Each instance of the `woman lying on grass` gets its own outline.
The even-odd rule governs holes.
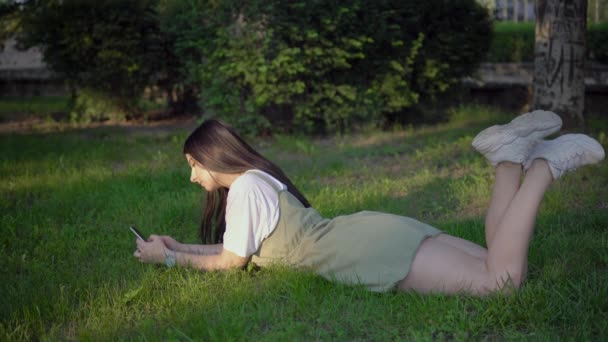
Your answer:
[[[305,267],[328,279],[349,284],[362,284],[373,291],[399,290],[420,292],[485,294],[519,287],[526,278],[528,249],[540,203],[547,188],[566,172],[587,164],[597,163],[604,158],[604,150],[596,140],[581,134],[566,134],[554,140],[542,140],[547,136],[560,130],[562,121],[555,113],[537,111],[516,117],[510,124],[493,126],[481,132],[473,141],[474,148],[484,154],[495,168],[495,183],[485,222],[486,249],[474,243],[444,233],[433,227],[410,218],[384,213],[366,211],[330,219],[322,218],[279,168],[256,152],[229,127],[215,120],[207,120],[186,139],[183,152],[191,168],[191,181],[207,189],[207,199],[200,233],[204,241],[224,241],[219,244],[189,245],[180,243],[168,236],[153,235],[146,241],[138,240],[134,256],[144,262],[188,266],[205,271],[241,267],[250,262],[263,266],[275,262],[284,262],[297,267]]]

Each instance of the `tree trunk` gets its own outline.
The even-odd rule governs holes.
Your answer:
[[[535,53],[534,70],[534,95],[533,108],[553,111],[562,117],[565,128],[582,127],[584,123],[583,115],[585,94],[584,75],[587,0],[536,0],[536,9]]]

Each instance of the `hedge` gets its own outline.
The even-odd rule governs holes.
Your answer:
[[[473,0],[430,0],[422,2],[413,0],[347,0],[338,2],[328,0],[286,1],[276,0],[226,1],[194,0],[187,2],[166,0],[162,13],[162,30],[175,38],[173,51],[177,57],[183,77],[201,85],[200,100],[208,115],[214,115],[254,133],[279,126],[292,130],[311,132],[343,131],[360,124],[375,122],[410,122],[423,114],[415,108],[441,97],[464,76],[474,71],[485,55],[490,44],[491,24],[487,11]]]
[[[494,24],[493,36],[490,49],[485,59],[486,62],[495,63],[508,63],[533,62],[534,57],[535,23],[522,23],[500,22]],[[587,56],[589,60],[604,64],[608,64],[608,23],[592,24],[588,26],[587,39]]]

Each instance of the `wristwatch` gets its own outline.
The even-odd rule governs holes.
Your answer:
[[[176,252],[172,250],[168,249],[167,248],[167,252],[165,256],[165,264],[167,267],[171,267],[175,266],[176,262]]]

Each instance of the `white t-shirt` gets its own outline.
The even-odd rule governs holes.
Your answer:
[[[279,206],[279,199],[277,191],[256,173],[260,172],[265,174],[274,181],[279,189],[284,190],[288,188],[270,175],[259,170],[249,170],[235,180],[232,184],[228,193],[225,217],[226,229],[223,238],[223,248],[242,257],[247,257],[255,253],[261,245],[262,241],[270,235],[278,223],[280,211]]]

